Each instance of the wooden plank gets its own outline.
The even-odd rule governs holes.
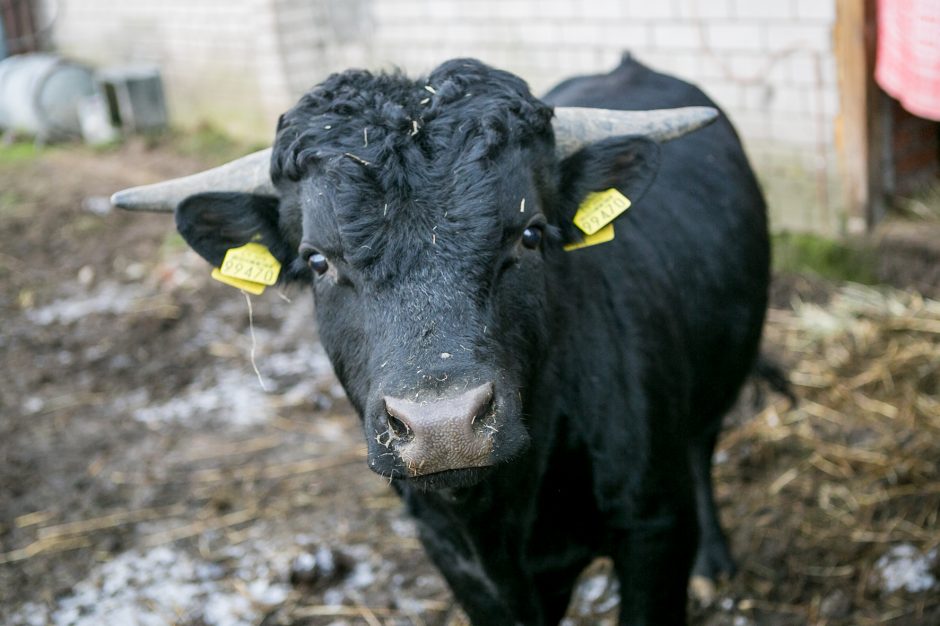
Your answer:
[[[874,80],[877,44],[877,0],[865,0],[865,24],[864,28],[866,61],[868,69],[867,78],[866,99],[868,107],[867,118],[868,139],[868,204],[866,214],[866,223],[868,231],[872,230],[885,218],[888,203],[887,198],[894,190],[894,178],[892,148],[893,125],[891,100],[880,88]]]
[[[836,0],[836,20],[834,36],[835,52],[838,75],[840,113],[836,121],[836,144],[842,177],[842,197],[847,218],[846,228],[850,233],[867,230],[868,185],[867,102],[866,75],[868,70],[865,54],[864,31],[865,0]]]

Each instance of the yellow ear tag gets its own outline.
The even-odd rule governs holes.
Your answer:
[[[211,273],[211,278],[228,285],[243,290],[254,295],[261,295],[264,291],[266,286],[263,284],[230,277],[223,274],[218,268],[214,268]]]
[[[265,286],[275,284],[279,274],[281,266],[279,262],[262,243],[251,242],[237,248],[229,249],[226,253],[220,268],[214,269],[211,275],[214,279],[256,295],[263,293]]]
[[[593,235],[609,224],[631,206],[631,201],[617,190],[612,188],[605,191],[592,193],[587,195],[574,216],[573,221],[586,235]]]
[[[571,251],[600,244],[608,242],[614,239],[615,233],[613,224],[609,224],[591,235],[586,235],[582,241],[565,245],[563,248],[566,251]]]

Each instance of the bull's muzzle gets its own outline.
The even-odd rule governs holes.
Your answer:
[[[387,396],[383,397],[388,425],[388,442],[401,459],[408,476],[417,477],[447,470],[489,466],[493,449],[493,436],[497,433],[493,384],[487,383],[452,397],[430,401],[418,402]]]

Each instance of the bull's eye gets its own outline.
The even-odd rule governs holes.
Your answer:
[[[323,275],[329,268],[329,264],[325,256],[318,252],[315,252],[309,256],[307,262],[310,268],[318,275]]]
[[[542,238],[542,228],[536,225],[533,225],[528,227],[523,231],[521,240],[523,245],[527,248],[534,249],[538,247]]]

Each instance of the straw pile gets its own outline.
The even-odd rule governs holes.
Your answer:
[[[794,300],[791,309],[770,310],[766,342],[790,364],[790,378],[801,401],[795,409],[782,400],[764,408],[756,417],[729,428],[719,446],[716,479],[719,498],[742,570],[725,592],[724,608],[757,623],[868,624],[940,624],[940,597],[936,577],[940,521],[940,303],[912,293],[847,284],[839,288],[825,306]],[[891,571],[888,562],[896,554],[908,554],[913,560]]]

